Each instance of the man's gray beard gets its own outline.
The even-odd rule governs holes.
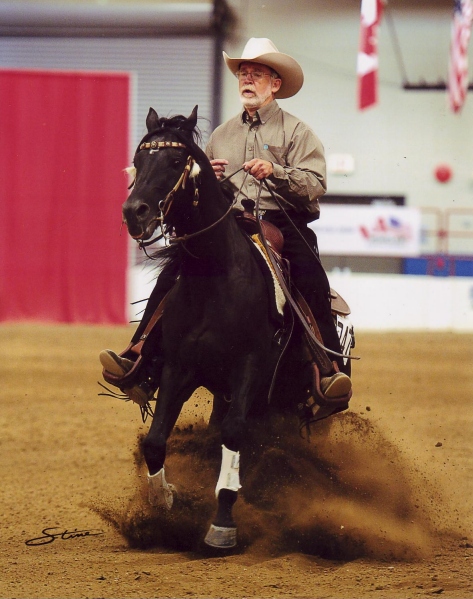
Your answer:
[[[240,94],[240,100],[245,108],[254,108],[258,109],[272,94],[272,92],[270,89],[266,94],[262,95],[256,95],[252,98],[247,98]]]

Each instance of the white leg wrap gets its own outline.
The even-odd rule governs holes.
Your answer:
[[[217,499],[220,490],[224,488],[234,491],[237,491],[241,488],[239,474],[240,453],[231,451],[222,444],[222,456],[221,469],[215,492]]]
[[[149,496],[149,504],[155,507],[164,505],[169,510],[172,508],[175,489],[174,485],[167,483],[165,477],[164,466],[160,471],[153,475],[148,474]]]

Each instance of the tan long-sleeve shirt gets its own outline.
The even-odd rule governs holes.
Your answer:
[[[216,128],[209,140],[205,151],[210,159],[226,159],[229,163],[225,171],[225,176],[229,175],[240,168],[244,162],[257,158],[267,160],[273,163],[273,174],[266,180],[278,199],[286,209],[293,209],[299,213],[305,213],[308,221],[318,219],[320,211],[318,199],[326,192],[326,171],[324,151],[321,141],[307,125],[292,115],[280,108],[275,100],[258,111],[252,120],[245,111]],[[240,171],[231,180],[238,190],[242,187],[237,200],[237,207],[241,207],[241,201],[247,199],[256,200],[259,182],[250,175],[245,179],[246,172]],[[264,185],[261,192],[260,205],[261,210],[280,209]]]

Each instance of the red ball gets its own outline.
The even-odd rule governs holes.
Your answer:
[[[435,176],[438,181],[442,183],[446,183],[447,182],[451,179],[452,175],[452,170],[449,165],[444,164],[440,164],[442,165],[438,165],[435,169]]]

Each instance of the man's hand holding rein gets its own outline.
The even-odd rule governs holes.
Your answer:
[[[255,158],[243,164],[244,170],[250,174],[258,180],[261,180],[268,177],[273,174],[273,163],[262,159]]]

